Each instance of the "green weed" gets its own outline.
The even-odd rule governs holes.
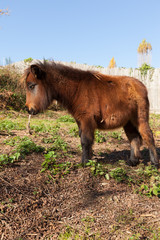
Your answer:
[[[56,160],[57,156],[55,152],[54,151],[50,151],[46,154],[44,154],[45,160],[42,164],[42,167],[41,172],[44,172],[46,170],[51,170],[56,163]]]
[[[122,137],[122,133],[117,131],[113,132],[111,132],[111,137],[115,139],[122,140],[123,138]]]
[[[36,124],[32,124],[31,126],[31,130],[32,130],[37,133],[38,132],[48,132],[53,129],[52,128],[50,125],[49,125],[42,123],[41,123],[37,125]]]
[[[160,198],[160,183],[156,184],[150,185],[145,184],[142,184],[139,188],[138,190],[139,194],[148,196],[149,197],[156,196]]]
[[[59,122],[64,122],[75,123],[75,122],[74,118],[69,115],[65,115],[63,116],[62,116],[56,120]]]
[[[16,137],[11,137],[11,138],[3,141],[3,143],[7,145],[14,146],[19,142],[21,141],[21,138],[18,136],[14,136]]]
[[[106,170],[102,164],[97,162],[98,161],[93,160],[89,160],[87,164],[85,165],[88,166],[89,166],[92,174],[95,176],[99,176],[97,175],[104,176],[106,172],[107,175]]]
[[[42,164],[42,168],[41,172],[43,172],[47,170],[50,170],[53,175],[55,175],[59,174],[61,177],[69,173],[71,168],[71,164],[70,162],[58,163],[57,160],[59,157],[60,156],[53,151],[52,151],[48,152],[48,153],[44,155],[45,159],[43,163]]]
[[[33,60],[33,58],[29,57],[31,58],[24,59],[24,63],[31,63]]]
[[[116,180],[118,182],[122,182],[127,180],[128,178],[128,176],[126,170],[122,168],[118,167],[114,169],[113,169],[109,172],[110,176]]]
[[[69,134],[72,136],[77,137],[79,136],[79,132],[77,127],[74,127],[69,130]]]
[[[59,151],[61,152],[62,151],[67,152],[68,148],[67,143],[59,136],[55,136],[54,138],[54,142],[50,148],[49,151],[53,151],[51,150],[56,151],[54,150]]]
[[[105,136],[107,135],[105,135],[101,132],[98,130],[96,130],[95,133],[95,140],[97,143],[101,143],[106,142],[107,137]]]
[[[25,157],[25,156],[34,152],[39,153],[37,152],[42,152],[44,151],[44,147],[40,146],[37,146],[33,141],[26,137],[22,142],[20,142],[16,149],[16,151],[20,153],[21,157]]]
[[[0,155],[0,167],[4,165],[6,165],[14,162],[19,159],[20,155],[20,153],[18,152],[15,153],[10,155],[4,154]]]
[[[6,144],[8,144],[16,147],[11,151],[14,153],[8,154],[4,154],[0,155],[0,166],[5,165],[11,163],[13,163],[20,158],[25,158],[25,156],[34,152],[38,153],[39,152],[43,152],[44,150],[44,148],[40,146],[38,146],[31,140],[27,137],[22,138],[16,137],[18,138],[14,138],[7,142]]]
[[[0,120],[0,131],[7,131],[9,133],[13,130],[21,130],[25,129],[24,125],[21,123],[17,123],[10,120]]]
[[[144,182],[138,187],[137,191],[139,194],[148,196],[150,197],[155,196],[160,197],[160,174],[159,172],[154,166],[150,165],[151,166],[141,167],[138,169],[136,171],[139,176],[141,176],[142,181],[140,182]]]
[[[67,226],[65,231],[64,233],[60,233],[58,237],[59,240],[83,240],[83,239],[82,235],[81,237],[78,230],[76,230],[69,226]]]
[[[49,122],[51,121],[41,120],[35,120],[35,119],[31,121],[31,130],[32,130],[37,133],[40,132],[44,132],[44,133],[48,132],[53,135],[57,134],[60,128],[60,125],[58,124],[54,125],[56,124]]]
[[[44,138],[43,137],[42,142],[48,144],[49,143],[53,143],[55,141],[54,137],[50,137],[48,138]]]
[[[90,222],[90,217],[85,218],[81,220],[83,221],[81,222],[84,222],[84,225],[81,230],[76,229],[72,228],[74,227],[66,226],[66,228],[64,232],[59,234],[58,239],[61,240],[83,240],[87,239],[94,240],[100,240],[101,238],[100,239],[100,234],[98,233],[93,232],[91,225],[92,221],[93,218],[92,217]]]

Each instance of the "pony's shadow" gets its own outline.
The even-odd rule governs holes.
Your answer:
[[[105,163],[106,164],[114,164],[118,162],[119,160],[123,160],[127,163],[130,157],[130,151],[128,150],[123,150],[121,151],[114,151],[110,153],[101,153],[101,155],[99,157],[95,156],[96,160],[99,162]],[[145,165],[149,165],[148,164],[150,161],[149,150],[145,148],[139,152],[141,152],[141,157],[140,161]],[[156,148],[159,159],[160,157],[160,148]]]

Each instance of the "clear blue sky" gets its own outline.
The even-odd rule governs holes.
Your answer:
[[[53,59],[56,61],[65,61],[67,62],[74,61],[78,63],[86,63],[90,65],[99,65],[107,67],[112,57],[114,57],[118,67],[137,67],[137,49],[140,42],[144,39],[152,45],[152,66],[160,69],[160,0],[70,0],[0,0],[0,8],[4,9],[8,7],[10,12],[10,16],[0,16],[0,65],[5,58],[10,58],[14,62],[22,60],[31,57],[37,59]]]

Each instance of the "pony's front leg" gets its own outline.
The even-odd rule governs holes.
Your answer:
[[[92,135],[91,133],[90,136],[87,136],[82,130],[81,134],[81,138],[82,154],[82,165],[85,166],[85,165],[88,161],[89,160],[92,158],[92,147],[94,139],[94,134]]]
[[[91,119],[93,118],[87,119],[84,118],[82,121],[77,121],[77,124],[79,128],[79,135],[81,140],[82,152],[82,165],[85,166],[85,165],[92,157],[92,147],[94,140],[94,128],[95,130],[94,121]]]

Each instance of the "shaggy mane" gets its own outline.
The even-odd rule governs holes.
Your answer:
[[[33,65],[37,65],[41,70],[50,75],[51,73],[55,78],[56,79],[60,79],[64,78],[71,79],[76,81],[80,81],[86,79],[90,79],[94,77],[95,77],[100,80],[101,73],[95,72],[96,71],[83,70],[69,66],[63,65],[65,64],[56,63],[53,61],[46,61],[40,62],[42,61],[37,61],[37,62],[29,66],[25,71],[21,79],[21,83],[23,83],[26,79],[31,71],[31,66]]]

